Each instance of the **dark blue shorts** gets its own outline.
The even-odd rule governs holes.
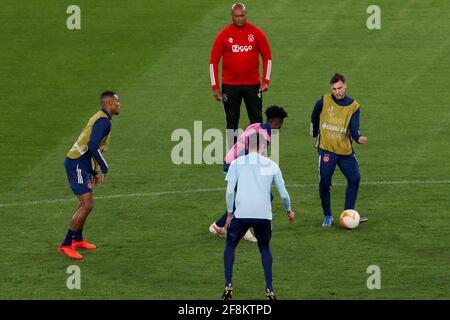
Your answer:
[[[66,158],[64,163],[69,183],[70,186],[74,194],[78,196],[87,193],[92,192],[92,180],[93,180],[91,168],[85,165],[81,162],[68,158]]]
[[[258,241],[258,245],[266,246],[269,245],[272,233],[272,221],[267,219],[243,218],[235,218],[233,217],[228,228],[227,233],[227,241],[235,242],[237,243],[245,234],[249,228],[253,227],[254,234]]]
[[[360,175],[359,171],[358,162],[355,154],[353,153],[349,155],[340,155],[323,150],[319,148],[318,150],[319,156],[319,169],[318,167],[321,182],[331,186],[331,180],[335,170],[336,166],[338,166],[346,178],[353,181],[360,179]]]

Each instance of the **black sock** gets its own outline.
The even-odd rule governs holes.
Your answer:
[[[71,246],[73,238],[74,238],[77,232],[69,229],[65,238],[63,242],[62,243],[63,246]]]
[[[76,232],[74,236],[74,240],[77,241],[82,241],[83,239],[83,234],[82,236],[83,229],[80,229],[80,231]]]

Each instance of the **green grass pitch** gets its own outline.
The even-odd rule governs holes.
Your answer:
[[[193,121],[202,119],[204,128],[225,128],[222,106],[212,99],[208,71],[210,50],[217,32],[230,22],[229,9],[231,2],[202,0],[136,1],[77,0],[81,10],[81,30],[66,29],[66,8],[74,2],[62,0],[3,0],[0,5],[0,236],[0,299],[218,299],[223,289],[223,240],[209,234],[208,227],[225,209],[222,165],[174,165],[171,161],[171,132],[179,127],[193,130]],[[367,30],[367,8],[373,1],[248,1],[249,21],[264,29],[273,50],[272,83],[263,104],[281,103],[289,113],[282,131],[280,164],[298,217],[294,226],[287,223],[279,196],[275,195],[272,249],[274,260],[274,287],[280,299],[450,299],[450,263],[449,178],[450,78],[449,1],[376,1],[381,9],[381,30]],[[336,226],[326,230],[321,228],[322,217],[317,185],[317,157],[309,131],[309,116],[316,99],[329,90],[328,79],[335,72],[344,72],[349,82],[348,94],[361,102],[361,129],[370,141],[365,146],[356,146],[362,181],[356,209],[370,221],[350,233]],[[91,114],[96,111],[99,92],[110,88],[119,92],[123,111],[113,122],[111,145],[107,157],[111,170],[106,184],[95,190],[96,203],[85,229],[86,237],[100,247],[94,252],[85,253],[84,261],[74,262],[56,252],[77,203],[68,186],[62,160]],[[234,279],[235,299],[263,299],[264,277],[256,245],[243,241],[237,249]],[[332,202],[335,219],[342,208],[345,188],[342,173],[335,171]],[[67,267],[76,263],[81,268],[81,290],[66,289]],[[368,265],[381,267],[381,290],[369,290],[366,286]],[[246,112],[242,110],[241,127],[247,123]]]

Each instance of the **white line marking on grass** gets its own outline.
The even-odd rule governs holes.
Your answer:
[[[225,191],[225,187],[221,188],[208,188],[200,189],[182,190],[166,191],[142,193],[132,193],[103,196],[95,196],[94,200],[101,200],[136,197],[146,197],[183,194],[215,192],[218,191]],[[379,185],[404,185],[429,184],[433,185],[440,184],[450,184],[450,180],[401,180],[399,181],[362,181],[360,185],[376,186]],[[28,201],[8,203],[0,203],[0,208],[27,206],[33,206],[43,204],[51,204],[69,202],[75,202],[76,198],[67,198],[63,199],[48,199],[32,201]],[[302,184],[291,184],[287,185],[287,188],[293,188],[316,187],[318,186],[318,182],[314,183]],[[333,186],[345,186],[347,183],[334,183]]]
[[[138,197],[145,197],[166,195],[177,194],[200,193],[208,192],[221,191],[225,191],[225,188],[211,188],[207,189],[196,189],[188,190],[166,191],[157,192],[139,193],[134,193],[120,194],[104,196],[94,196],[94,200],[113,199],[119,198]],[[58,199],[47,199],[43,200],[29,201],[10,203],[0,204],[0,208],[10,207],[25,206],[32,206],[42,204],[51,204],[63,202],[75,202],[76,200],[73,196],[72,198]]]
[[[364,181],[360,182],[360,185],[396,185],[427,184],[450,184],[450,180],[412,180],[410,181],[406,180],[402,180],[400,181]],[[314,184],[295,184],[287,185],[287,187],[305,187],[318,186],[318,182]],[[346,186],[346,183],[333,183],[333,186]]]

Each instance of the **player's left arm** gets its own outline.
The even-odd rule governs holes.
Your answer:
[[[94,159],[93,161],[94,163],[94,168],[92,172],[93,177],[94,176],[97,176],[98,174],[101,170],[100,164]]]
[[[260,86],[260,91],[263,92],[267,91],[269,86],[272,69],[272,62],[271,49],[267,39],[263,31],[258,30],[258,43],[259,51],[263,61],[263,77],[262,82]]]
[[[104,177],[108,171],[108,166],[100,150],[100,144],[103,139],[109,134],[110,128],[110,121],[106,118],[99,118],[93,126],[90,139],[88,146],[88,150],[93,156],[96,163],[96,167],[99,166],[102,173]],[[96,178],[99,178],[98,175],[96,175]]]
[[[289,194],[285,186],[285,183],[280,169],[276,167],[276,172],[274,176],[274,181],[276,186],[284,205],[289,220],[292,224],[295,220],[295,216],[294,212],[291,207],[291,202]]]
[[[367,142],[367,137],[361,135],[360,132],[360,109],[358,109],[352,116],[350,123],[350,134],[353,140],[354,140],[359,144],[363,144]]]
[[[310,132],[310,136],[317,138],[318,134],[319,134],[320,120],[320,115],[322,111],[323,107],[323,97],[321,97],[316,103],[311,114]]]

